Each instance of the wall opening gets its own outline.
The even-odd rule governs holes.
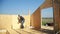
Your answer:
[[[54,26],[53,19],[53,7],[48,7],[50,8],[45,8],[41,10],[41,30],[44,31],[49,32],[47,31],[54,33],[52,31],[54,30]]]

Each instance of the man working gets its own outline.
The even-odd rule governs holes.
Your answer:
[[[23,28],[24,28],[24,25],[23,25],[25,21],[24,17],[23,17],[19,15],[18,16],[18,23],[21,23],[20,27]]]

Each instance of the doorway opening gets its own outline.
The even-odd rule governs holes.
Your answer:
[[[41,30],[46,32],[49,33],[53,33],[54,28],[53,17],[53,7],[48,7],[50,8],[45,8],[41,10]]]

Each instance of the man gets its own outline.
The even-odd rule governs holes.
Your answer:
[[[25,21],[24,17],[23,17],[19,15],[18,16],[18,23],[21,23],[20,27],[23,28],[24,28],[24,25],[23,25]]]

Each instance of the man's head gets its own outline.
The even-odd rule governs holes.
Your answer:
[[[20,15],[17,16],[20,17]]]

